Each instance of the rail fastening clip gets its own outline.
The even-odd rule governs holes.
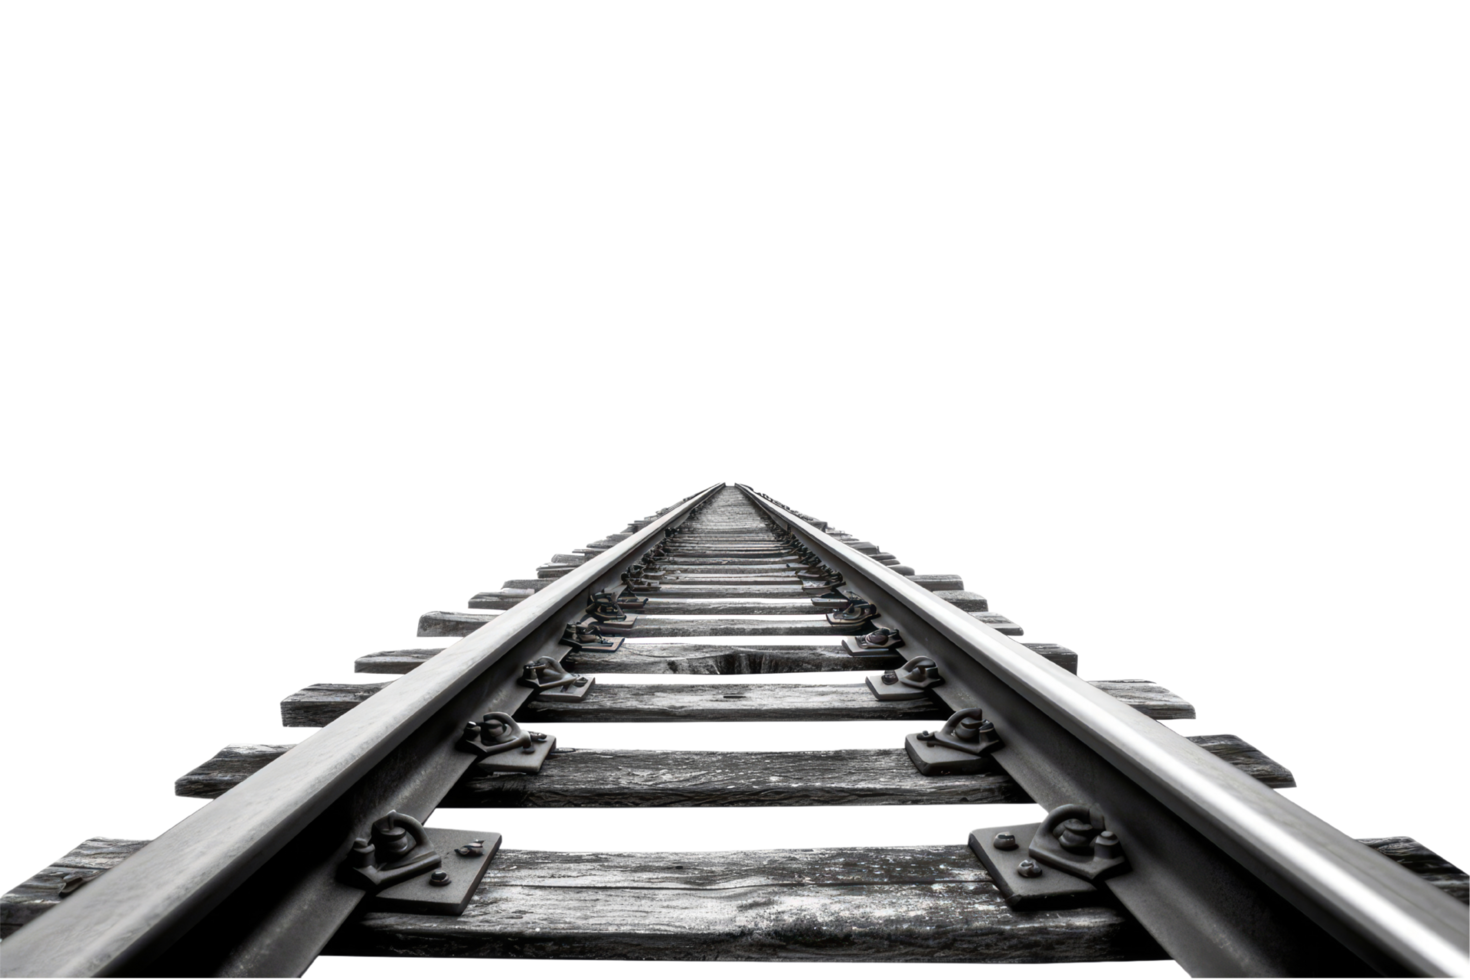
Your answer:
[[[467,722],[456,748],[474,753],[478,758],[477,768],[483,772],[506,772],[527,774],[538,772],[556,744],[555,738],[539,733],[523,730],[510,714],[503,712],[491,712],[484,715],[480,723]]]
[[[977,830],[970,835],[970,847],[985,866],[1008,903],[1018,909],[1067,908],[1096,901],[1099,882],[1128,870],[1119,837],[1107,828],[1106,816],[1098,805],[1066,804],[1052,809],[1041,823]],[[1029,845],[1023,848],[1020,842],[1029,840]]]
[[[906,736],[904,749],[920,774],[928,776],[977,773],[994,768],[995,764],[988,754],[1002,745],[992,722],[984,718],[979,707],[957,710],[937,732],[926,731]]]

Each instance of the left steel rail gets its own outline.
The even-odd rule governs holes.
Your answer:
[[[280,976],[301,974],[367,893],[336,881],[334,871],[355,838],[366,835],[372,822],[390,809],[425,819],[475,759],[453,748],[465,721],[491,710],[513,711],[531,692],[515,683],[525,657],[561,653],[558,642],[566,622],[578,618],[591,592],[614,586],[640,553],[719,489],[718,483],[677,504],[629,537],[539,591],[312,736],[235,788],[174,826],[123,864],[4,942],[3,972],[5,976],[188,975]]]

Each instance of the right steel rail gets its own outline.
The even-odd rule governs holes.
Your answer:
[[[1070,803],[1099,804],[1121,839],[1131,868],[1104,885],[1184,968],[1195,975],[1390,975],[1465,976],[1470,932],[1463,905],[1387,858],[1337,830],[1248,775],[1024,647],[751,488],[737,485],[759,507],[844,575],[848,587],[881,609],[884,625],[901,628],[908,652],[933,658],[948,682],[932,690],[953,709],[981,707],[1005,743],[994,756],[1014,780],[1047,809]]]

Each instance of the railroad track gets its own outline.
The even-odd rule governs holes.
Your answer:
[[[359,671],[400,676],[387,682],[307,686],[281,704],[285,724],[322,729],[297,745],[231,745],[178,780],[178,794],[215,800],[151,842],[92,838],[3,897],[5,975],[152,974],[299,975],[320,953],[498,957],[803,959],[974,962],[1173,958],[1195,975],[1462,975],[1466,970],[1466,875],[1406,837],[1355,842],[1276,794],[1293,776],[1261,751],[1229,735],[1181,738],[1156,721],[1194,716],[1187,701],[1149,680],[1081,680],[1077,654],[1055,644],[1034,644],[955,576],[918,575],[892,555],[745,487],[717,485],[471,601],[467,610],[427,612],[418,623],[422,646],[362,656]],[[660,853],[657,841],[631,842],[627,853],[519,851],[489,830],[424,829],[435,807],[885,805],[1036,802],[1047,812],[1040,824],[978,824],[969,840],[931,847]],[[864,720],[911,721],[911,735],[890,749],[805,752],[580,749],[534,732],[541,722]],[[640,685],[636,674],[728,674],[828,671],[829,683]]]

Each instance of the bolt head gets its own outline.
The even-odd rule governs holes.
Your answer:
[[[446,871],[438,870],[432,873],[430,877],[430,884],[434,886],[445,886],[449,884],[450,880]]]
[[[1018,846],[1015,836],[1009,833],[997,833],[993,840],[993,846],[998,850],[1008,851],[1015,850]]]
[[[1042,870],[1040,866],[1034,861],[1030,859],[1020,861],[1017,867],[1018,872],[1022,877],[1033,878],[1041,876]]]

